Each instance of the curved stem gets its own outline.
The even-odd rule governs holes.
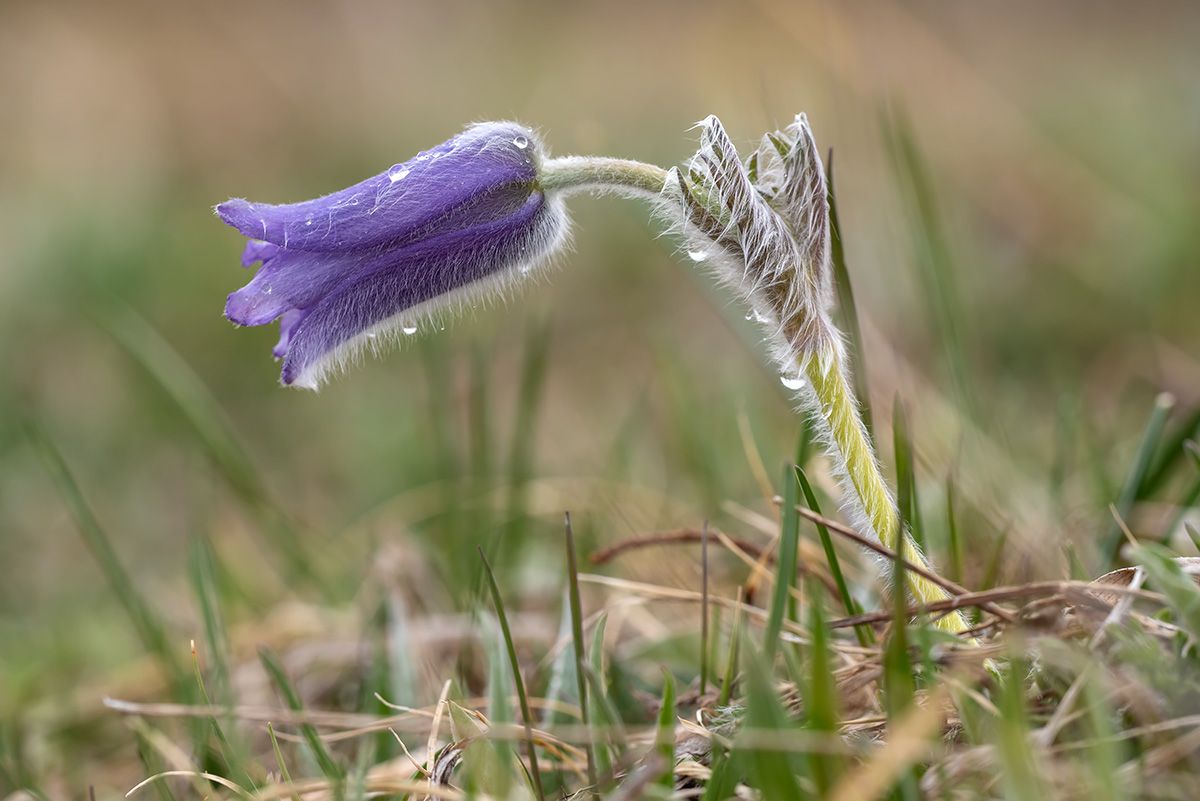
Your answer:
[[[804,370],[813,389],[818,413],[830,431],[830,454],[844,470],[871,526],[882,545],[898,553],[900,557],[927,570],[932,568],[908,533],[900,529],[898,511],[868,438],[839,352],[832,350],[819,354],[811,354],[805,361]],[[660,197],[669,175],[668,171],[658,166],[632,160],[602,157],[570,156],[545,160],[538,177],[544,190],[566,192],[591,190],[623,192],[639,196]],[[950,597],[943,588],[914,572],[907,572],[909,591],[920,603],[927,604],[945,600]],[[961,613],[956,611],[939,619],[937,625],[952,632],[962,632],[969,628]],[[719,208],[713,212],[719,214],[724,210]]]
[[[539,179],[543,188],[549,191],[578,191],[591,189],[626,191],[659,197],[668,178],[668,171],[656,165],[625,159],[601,157],[568,156],[549,159],[544,162],[539,173]]]

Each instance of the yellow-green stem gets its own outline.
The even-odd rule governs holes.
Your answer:
[[[810,357],[803,368],[815,395],[819,413],[828,427],[832,446],[836,449],[869,523],[883,546],[896,551],[908,562],[931,572],[930,565],[907,532],[900,530],[898,511],[861,422],[856,403],[838,352],[830,348],[826,353]],[[912,571],[906,573],[909,590],[918,603],[931,603],[948,599],[950,595],[941,586]],[[968,625],[960,613],[954,612],[940,618],[937,623],[941,628],[957,633],[967,630]]]

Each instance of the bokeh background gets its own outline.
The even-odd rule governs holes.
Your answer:
[[[750,519],[740,507],[767,513],[757,459],[774,480],[802,428],[750,322],[633,202],[577,198],[573,249],[554,272],[502,306],[478,309],[311,394],[278,387],[271,329],[235,330],[221,315],[225,295],[243,283],[239,235],[218,223],[210,207],[230,195],[283,203],[341,188],[448,137],[469,121],[511,117],[539,128],[553,151],[625,156],[671,165],[692,154],[694,121],[715,112],[741,146],[806,111],[822,146],[833,149],[845,247],[866,342],[867,379],[885,461],[894,399],[909,408],[928,518],[934,518],[953,475],[973,538],[964,583],[979,584],[998,541],[1006,547],[1000,579],[1061,575],[1068,542],[1086,564],[1157,393],[1171,391],[1182,411],[1200,403],[1200,11],[1194,3],[663,3],[63,2],[0,6],[0,719],[26,770],[62,777],[63,787],[115,787],[142,774],[127,733],[99,704],[104,695],[155,697],[154,673],[112,585],[79,532],[63,492],[30,444],[30,427],[55,444],[135,586],[161,616],[182,654],[199,623],[188,585],[188,550],[198,538],[212,544],[233,600],[227,613],[251,642],[357,630],[377,593],[406,593],[413,604],[448,613],[469,603],[476,543],[490,546],[501,573],[531,596],[558,600],[560,511],[573,509],[588,544],[712,518],[734,533]],[[692,577],[695,565],[659,560],[623,568]],[[1146,505],[1138,524],[1154,526],[1179,511]]]

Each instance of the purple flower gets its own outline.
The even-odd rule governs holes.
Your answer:
[[[220,219],[250,238],[241,259],[244,266],[262,263],[251,282],[228,297],[225,314],[235,324],[257,326],[280,320],[281,334],[273,354],[282,361],[282,384],[316,388],[328,371],[356,355],[364,345],[416,325],[417,320],[453,302],[495,290],[544,260],[566,239],[567,221],[560,197],[548,197],[538,182],[543,154],[533,132],[514,123],[485,123],[472,126],[444,143],[359,184],[320,198],[288,205],[270,205],[233,199],[215,207]]]

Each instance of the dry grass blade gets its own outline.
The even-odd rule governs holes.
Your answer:
[[[913,572],[946,590],[952,595],[965,595],[968,591],[963,587],[953,582],[907,560],[901,560],[895,551],[880,544],[845,525],[816,513],[802,506],[796,506],[797,512],[803,517],[815,523],[820,523],[832,531],[894,562],[902,562],[905,570]],[[1006,610],[989,604],[983,608],[1008,622],[1013,620],[1012,614]]]
[[[943,682],[920,704],[915,705],[902,715],[889,729],[885,744],[854,771],[845,776],[834,788],[829,797],[832,801],[872,801],[885,795],[909,767],[926,756],[934,747],[933,736],[940,731],[950,711],[951,685]]]
[[[230,790],[242,798],[253,799],[257,797],[235,783],[223,777],[208,772],[189,770],[172,770],[161,772],[145,779],[126,792],[125,797],[130,797],[146,786],[166,778],[177,777],[198,778],[207,780],[224,787]]]

